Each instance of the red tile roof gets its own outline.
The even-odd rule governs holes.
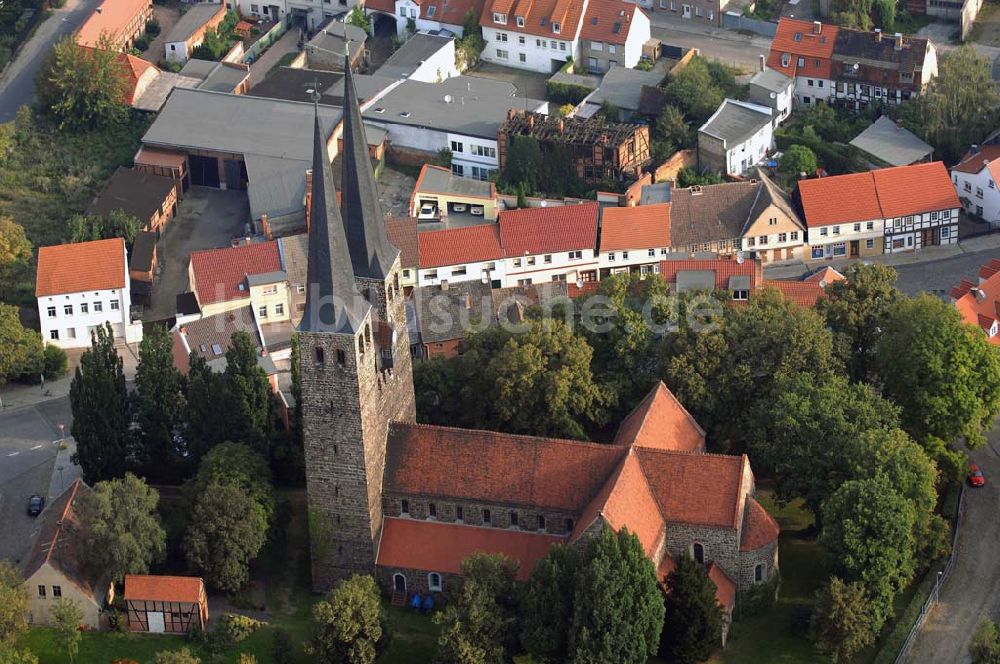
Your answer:
[[[837,281],[841,281],[846,280],[846,277],[836,269],[827,266],[820,269],[805,277],[802,281],[813,282],[828,285]]]
[[[717,289],[728,290],[729,286],[729,279],[734,276],[749,276],[751,280],[750,290],[753,291],[761,287],[763,283],[763,275],[761,262],[753,260],[746,260],[741,263],[735,259],[692,259],[666,260],[660,262],[661,275],[668,284],[675,284],[678,273],[684,271],[715,271]]]
[[[746,456],[731,456],[708,454],[694,454],[646,448],[635,449],[653,494],[667,523],[679,522],[736,529],[739,523],[743,498],[743,472],[748,463]]]
[[[122,288],[126,285],[125,243],[121,237],[103,240],[43,247],[39,249],[37,265],[36,297]]]
[[[384,483],[388,491],[403,493],[457,497],[514,505],[522,505],[580,512],[599,491],[613,470],[628,451],[624,448],[590,443],[491,432],[414,424],[393,423],[390,430]]]
[[[421,5],[420,15],[422,19],[459,26],[463,26],[465,15],[471,10],[476,17],[481,16],[485,0],[420,0],[417,4]],[[431,7],[436,8],[431,16]],[[395,12],[394,7],[389,12]]]
[[[197,577],[141,575],[126,575],[124,581],[123,599],[163,601],[164,602],[184,602],[199,603],[204,596],[205,591],[202,579]]]
[[[150,4],[150,0],[104,0],[90,15],[80,28],[77,35],[77,43],[83,46],[98,46],[101,35],[105,33],[114,41],[124,37],[124,32],[132,21],[145,11]]]
[[[460,574],[462,561],[473,553],[500,553],[519,562],[516,579],[526,581],[538,560],[545,556],[554,544],[566,542],[565,538],[545,534],[396,518],[385,518],[376,563],[380,567],[411,569],[454,574]]]
[[[603,209],[601,217],[600,244],[600,252],[671,247],[670,203],[628,207],[608,207]]]
[[[883,218],[872,172],[866,172],[799,181],[798,187],[805,223],[809,228],[833,224],[874,220]]]
[[[266,242],[194,252],[190,258],[194,281],[193,286],[201,306],[218,302],[223,302],[250,297],[249,289],[245,285],[246,275],[264,274],[281,270],[280,254],[276,240]]]
[[[155,65],[133,55],[124,53],[118,53],[117,56],[122,69],[123,75],[127,84],[127,103],[131,105],[135,100],[135,96],[136,88],[142,76],[149,70],[157,70]],[[92,49],[85,49],[88,51],[94,50]]]
[[[974,153],[970,151],[966,154],[958,164],[952,167],[953,171],[972,174],[981,172],[982,168],[988,168],[994,181],[1000,181],[1000,145],[986,145],[977,149]]]
[[[615,438],[615,444],[635,444],[636,446],[687,452],[703,452],[705,448],[705,432],[661,380],[622,422]]]
[[[579,38],[589,40],[621,45],[625,45],[633,18],[636,12],[643,12],[635,4],[623,2],[619,0],[590,0],[583,21]]]
[[[396,15],[395,0],[364,0],[362,4],[365,9],[371,11],[381,11],[392,15]]]
[[[981,267],[978,273],[979,279],[988,279],[1000,271],[1000,259],[993,259],[986,265]]]
[[[501,212],[499,220],[501,242],[505,256],[514,257],[525,255],[536,255],[564,251],[592,249],[596,246],[597,225],[599,206],[594,202],[583,204],[541,208],[529,208]]]
[[[491,223],[459,228],[420,232],[417,236],[420,268],[430,268],[502,259],[501,235],[500,226]]]
[[[884,218],[888,218],[919,214],[937,210],[961,208],[961,204],[943,162],[938,161],[876,170],[872,172],[879,201]]]
[[[740,551],[751,551],[759,549],[774,542],[780,534],[780,529],[777,523],[765,509],[753,498],[748,496],[746,501],[745,514],[740,546]]]
[[[580,27],[584,3],[579,0],[493,0],[484,7],[480,22],[481,26],[519,33],[524,33],[561,41],[572,41],[576,36]],[[506,23],[502,24],[493,22],[494,11],[507,14]],[[526,19],[524,27],[517,27],[516,16],[522,16]],[[552,29],[552,23],[560,23],[560,33],[555,33]]]
[[[389,241],[401,252],[401,267],[414,267],[418,265],[419,257],[416,221],[410,217],[394,217],[388,219],[386,228]]]
[[[813,22],[804,20],[782,17],[779,21],[777,30],[768,57],[767,66],[789,76],[810,76],[827,79],[831,78],[831,60],[838,30],[837,25],[821,24],[821,30],[817,35]],[[782,66],[782,54],[790,55],[788,67]],[[798,66],[798,57],[803,57],[803,67]]]
[[[78,555],[82,547],[83,533],[79,502],[87,496],[91,490],[82,480],[76,479],[70,487],[48,505],[40,516],[39,533],[25,567],[23,575],[26,580],[45,565],[50,565],[81,590],[85,596],[94,601],[99,601],[101,593],[96,592],[87,575],[82,561]]]
[[[824,296],[824,289],[819,282],[813,281],[797,281],[772,280],[764,282],[764,287],[773,287],[780,291],[786,299],[804,307],[811,307],[815,306],[818,300]]]
[[[978,285],[966,280],[952,290],[950,294],[955,300],[955,305],[965,323],[981,328],[986,334],[990,343],[994,345],[1000,345],[1000,334],[990,337],[989,333],[995,321],[1000,325],[1000,272],[994,272],[990,276],[979,279]],[[999,262],[995,259],[981,270],[981,274],[988,273],[995,268],[1000,268]]]
[[[716,586],[716,596],[718,601],[726,612],[731,612],[735,605],[736,585],[730,577],[714,562],[709,565],[708,574],[709,578],[713,581]]]

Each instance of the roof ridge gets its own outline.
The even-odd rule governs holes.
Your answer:
[[[390,426],[401,428],[408,428],[460,432],[466,434],[485,434],[491,437],[505,437],[528,441],[544,441],[561,443],[584,447],[597,448],[611,450],[621,450],[619,446],[591,441],[583,441],[554,437],[538,436],[527,434],[519,434],[497,431],[449,426],[415,422],[391,421]]]
[[[744,471],[749,463],[746,453],[740,455],[740,475],[737,490],[737,499],[739,503],[736,507],[733,520],[733,527],[739,529],[741,525],[742,517],[745,512],[746,498],[743,491],[745,474]]]
[[[719,453],[676,450],[670,450],[661,448],[643,447],[639,447],[644,453],[649,452],[658,454],[682,456],[692,456],[714,458],[719,458],[731,460],[738,460],[742,457],[746,457],[745,453],[739,456]]]
[[[72,506],[82,480],[78,478],[74,482],[69,490],[69,495],[65,505],[58,521],[56,530],[49,545],[49,548],[43,561],[42,565],[49,563],[56,545],[62,534],[63,530],[63,525]]]

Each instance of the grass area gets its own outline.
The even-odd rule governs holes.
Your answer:
[[[912,15],[907,12],[902,12],[897,15],[894,28],[894,32],[899,32],[903,34],[912,35],[918,34],[919,30],[933,22],[935,18],[925,15]]]
[[[415,662],[430,662],[435,652],[439,629],[429,616],[416,613],[406,608],[387,606],[392,639],[389,646],[379,659],[379,664],[407,664]]]

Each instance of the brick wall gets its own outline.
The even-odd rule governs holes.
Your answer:
[[[421,520],[429,518],[431,502],[435,507],[435,520],[444,523],[453,523],[457,521],[457,507],[461,507],[463,511],[462,523],[474,526],[490,526],[498,528],[511,528],[511,513],[517,513],[517,529],[530,532],[537,531],[539,524],[539,515],[545,518],[545,532],[554,535],[569,535],[566,525],[575,525],[577,515],[558,511],[530,509],[521,506],[458,500],[451,498],[438,498],[387,491],[383,498],[383,511],[386,516],[397,517],[404,516],[401,509],[401,503],[404,499],[408,501],[408,514],[411,518]],[[484,510],[490,510],[490,523],[484,522]],[[572,524],[567,524],[566,519],[572,519]]]

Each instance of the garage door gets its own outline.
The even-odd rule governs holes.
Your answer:
[[[192,185],[219,188],[220,184],[218,159],[214,157],[207,157],[194,155],[190,155],[189,158],[191,181]]]
[[[147,612],[148,627],[148,631],[152,633],[162,633],[165,631],[164,616],[163,612]]]

